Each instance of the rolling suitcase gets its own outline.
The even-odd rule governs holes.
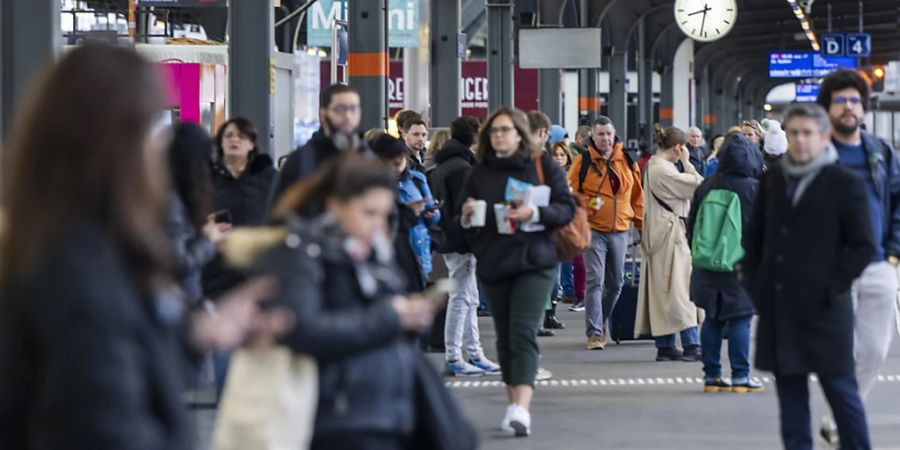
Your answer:
[[[634,238],[636,234],[633,230],[630,237],[632,237],[624,268],[625,274],[625,282],[620,296],[611,314],[609,327],[611,339],[618,344],[624,341],[628,341],[652,339],[650,335],[642,335],[636,339],[634,335],[641,266],[638,256],[640,243]]]

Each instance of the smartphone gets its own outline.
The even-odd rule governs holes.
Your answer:
[[[429,212],[439,210],[441,207],[443,202],[435,200],[431,206],[426,206],[423,212]]]
[[[229,209],[224,209],[214,213],[214,223],[221,223],[232,224],[232,218]]]

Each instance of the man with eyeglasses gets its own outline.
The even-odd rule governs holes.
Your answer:
[[[891,342],[898,284],[897,266],[900,261],[900,162],[890,144],[869,133],[861,130],[870,93],[868,83],[854,70],[840,70],[829,75],[822,81],[817,102],[827,110],[832,124],[832,143],[839,157],[838,163],[853,171],[866,182],[868,204],[878,248],[874,259],[854,284],[852,292],[855,310],[855,359],[860,395],[864,402],[874,386],[880,369],[886,359]],[[821,438],[835,445],[837,439],[831,419],[825,418],[820,432]]]
[[[319,119],[321,125],[308,142],[289,155],[283,166],[281,174],[275,184],[270,200],[270,210],[285,191],[293,184],[310,175],[325,162],[345,151],[367,150],[364,140],[358,130],[361,120],[360,96],[356,89],[348,85],[336,84],[324,90],[320,95]]]

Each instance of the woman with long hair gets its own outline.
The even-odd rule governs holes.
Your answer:
[[[389,167],[374,160],[351,154],[334,159],[310,177],[292,186],[280,199],[274,213],[284,221],[281,226],[259,230],[236,230],[230,240],[227,254],[234,262],[277,277],[284,288],[274,302],[294,310],[297,325],[281,342],[296,352],[317,358],[321,380],[312,449],[407,449],[416,421],[414,378],[415,348],[409,336],[428,328],[439,305],[436,301],[418,296],[404,297],[404,282],[395,264],[387,219],[394,209],[396,177]],[[308,211],[320,212],[309,217]]]
[[[216,247],[224,241],[226,232],[231,225],[216,223],[212,215],[212,186],[210,166],[210,155],[214,145],[213,141],[202,128],[195,124],[183,123],[174,127],[174,135],[169,150],[169,164],[173,191],[169,197],[169,213],[167,217],[167,232],[173,246],[173,260],[175,272],[191,302],[195,304],[202,300],[201,278],[202,268],[216,256]]]
[[[690,153],[687,148],[687,134],[676,127],[661,128],[658,124],[655,129],[658,150],[648,163],[645,175],[645,198],[641,245],[642,261],[635,329],[635,336],[649,334],[654,336],[658,350],[656,361],[699,361],[701,357],[698,308],[691,302],[690,285],[692,261],[687,239],[685,219],[690,211],[691,200],[697,187],[703,182],[703,178],[689,161]],[[684,353],[676,349],[676,335],[680,333]],[[680,173],[676,165],[679,160],[683,163],[684,173]]]
[[[461,225],[467,230],[470,246],[478,261],[477,272],[490,304],[497,333],[497,350],[510,404],[500,425],[503,431],[518,436],[529,436],[531,424],[530,410],[538,364],[539,351],[536,338],[546,304],[556,284],[558,263],[553,230],[572,221],[575,208],[565,174],[549,155],[544,154],[533,140],[525,113],[504,106],[490,116],[480,131],[476,156],[478,161],[469,175],[461,196],[467,199],[462,208]],[[537,198],[541,190],[545,190],[542,202],[526,203],[525,193],[530,191]]]
[[[192,432],[181,395],[186,379],[186,354],[233,346],[241,342],[257,317],[255,301],[273,291],[269,282],[257,282],[222,301],[216,316],[199,312],[189,317],[187,303],[171,273],[170,244],[163,227],[167,189],[165,169],[165,134],[153,126],[166,107],[156,68],[131,50],[109,46],[89,46],[69,51],[37,86],[28,109],[18,118],[5,167],[3,202],[6,213],[5,231],[0,242],[0,384],[0,449],[89,448],[142,449],[191,449]]]

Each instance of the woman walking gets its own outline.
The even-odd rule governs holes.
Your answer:
[[[525,114],[513,108],[503,107],[493,113],[481,129],[478,141],[477,162],[468,178],[461,197],[467,199],[462,208],[461,224],[467,232],[471,247],[479,262],[477,270],[490,304],[497,333],[497,350],[510,404],[500,427],[506,432],[518,436],[530,435],[531,419],[530,408],[538,365],[537,333],[546,305],[557,280],[557,260],[553,230],[570,222],[574,216],[574,205],[565,174],[549,155],[544,155],[533,140]],[[548,185],[550,192],[543,205],[523,203],[523,193],[542,184]],[[544,173],[543,184],[539,171]]]

